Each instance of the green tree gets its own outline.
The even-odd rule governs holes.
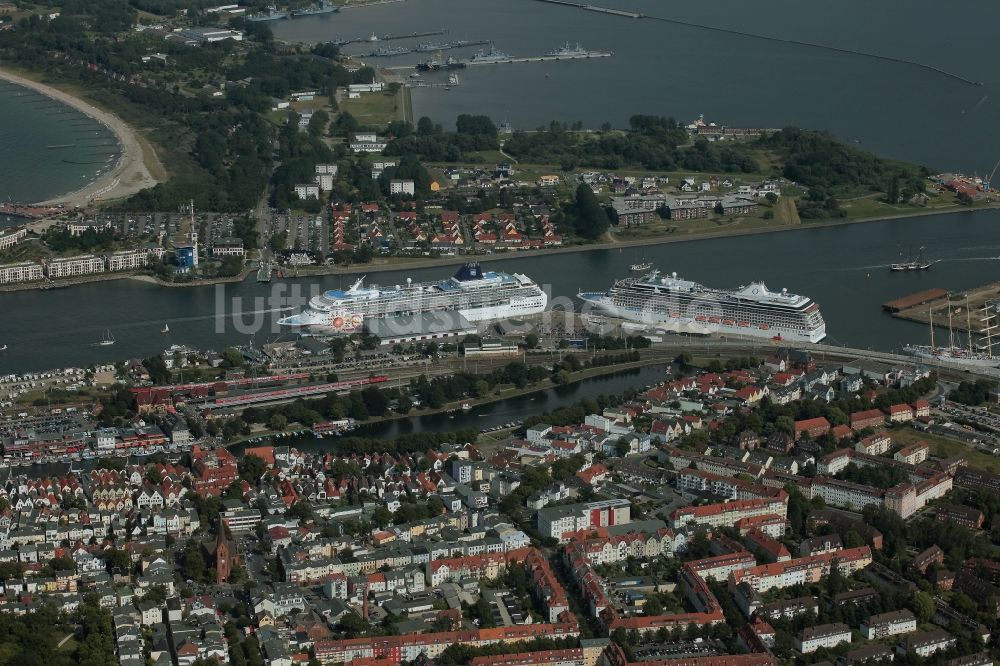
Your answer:
[[[270,429],[279,431],[283,430],[288,426],[288,418],[282,414],[278,414],[276,413],[271,416],[268,423]]]
[[[590,185],[582,183],[577,187],[574,203],[569,206],[566,212],[569,221],[575,233],[585,239],[595,240],[606,232],[610,224],[607,214],[598,201]]]
[[[266,462],[258,456],[253,454],[245,454],[238,464],[240,478],[254,484],[262,477],[267,468]]]
[[[920,591],[915,591],[911,597],[910,602],[910,607],[920,624],[927,623],[933,617],[935,610],[935,604],[932,596],[926,592]]]

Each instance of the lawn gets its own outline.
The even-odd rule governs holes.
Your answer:
[[[393,121],[402,118],[404,112],[400,104],[400,96],[396,96],[385,93],[366,93],[355,99],[344,99],[340,101],[339,109],[348,112],[358,120],[361,125],[384,126]]]
[[[904,446],[922,441],[930,444],[932,456],[943,458],[961,455],[965,456],[968,466],[974,468],[983,469],[995,473],[1000,473],[1000,457],[978,451],[960,441],[928,433],[919,432],[910,428],[905,428],[890,431],[894,444]]]
[[[880,194],[841,200],[841,207],[847,214],[848,218],[854,219],[886,216],[893,215],[905,215],[930,211],[952,209],[963,210],[969,207],[959,205],[953,195],[930,195],[926,205],[921,206],[905,204],[890,204],[885,202]]]

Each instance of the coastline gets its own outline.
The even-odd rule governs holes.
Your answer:
[[[0,67],[0,79],[35,91],[64,104],[104,125],[116,136],[120,151],[115,167],[105,174],[81,188],[37,203],[37,205],[63,205],[70,208],[84,207],[95,199],[108,200],[124,198],[147,188],[155,186],[159,181],[152,173],[156,170],[163,172],[154,152],[149,150],[149,159],[157,161],[151,166],[147,164],[141,140],[133,129],[116,116],[60,89],[20,75]]]
[[[574,253],[654,245],[660,245],[780,233],[802,230],[847,226],[851,225],[950,214],[976,213],[982,211],[1000,210],[1000,203],[976,208],[957,208],[945,210],[927,210],[880,216],[849,219],[835,219],[819,222],[727,231],[718,231],[682,236],[667,236],[626,240],[602,241],[585,245],[577,245],[520,252],[509,252],[484,255],[464,255],[383,263],[355,264],[348,267],[335,267],[322,268],[294,278],[284,278],[298,280],[329,275],[386,272],[458,265],[471,261],[485,262]]]
[[[826,228],[949,214],[972,214],[1000,209],[1000,203],[970,209],[964,208],[919,211],[874,217],[830,220],[806,224],[798,224],[749,229],[711,232],[685,236],[668,236],[627,240],[603,241],[597,243],[519,252],[509,252],[484,255],[459,255],[451,257],[419,258],[390,262],[327,267],[321,267],[293,277],[284,277],[282,281],[299,281],[333,275],[352,275],[455,266],[471,261],[482,262],[505,261],[516,259],[652,245],[660,245],[779,233],[818,228]],[[122,279],[130,279],[167,288],[196,288],[219,284],[243,282],[254,269],[246,268],[238,276],[180,283],[165,282],[147,274],[123,273],[93,275],[70,283],[65,286]],[[31,282],[0,286],[0,293],[17,291],[40,290],[41,282]]]

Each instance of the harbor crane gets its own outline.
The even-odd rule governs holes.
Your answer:
[[[988,193],[991,188],[991,184],[995,175],[1000,167],[1000,160],[998,160],[990,174],[988,178],[983,182],[984,191]]]

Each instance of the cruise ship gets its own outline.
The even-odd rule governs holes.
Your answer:
[[[350,333],[360,330],[365,320],[446,311],[457,312],[470,322],[494,321],[542,313],[548,302],[547,294],[531,279],[525,275],[482,270],[477,262],[461,266],[454,276],[444,280],[417,283],[407,278],[406,285],[384,286],[363,286],[364,276],[346,290],[331,290],[311,299],[308,308],[302,312],[279,320],[279,325],[304,329],[311,332]]]
[[[653,270],[643,275],[619,280],[606,292],[580,292],[577,296],[599,313],[644,324],[664,332],[733,335],[812,343],[822,340],[826,334],[826,327],[818,305],[806,296],[792,294],[785,289],[773,293],[763,283],[757,282],[732,290],[708,288],[698,283],[680,278],[674,273],[667,276]]]

